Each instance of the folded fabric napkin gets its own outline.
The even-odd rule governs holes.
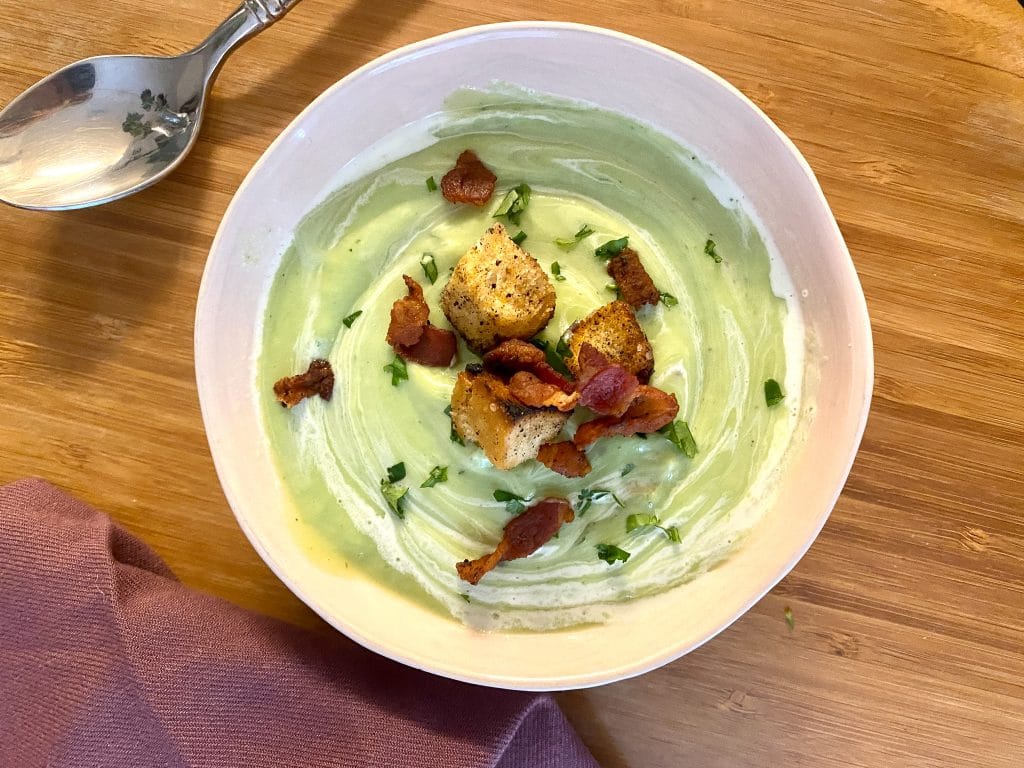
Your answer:
[[[409,669],[360,649],[339,636],[322,637],[185,588],[146,545],[103,515],[42,481],[29,479],[0,488],[0,767],[145,768],[149,766],[220,768],[372,766],[466,768],[478,766],[594,768],[595,763],[550,696],[492,690],[451,681]]]

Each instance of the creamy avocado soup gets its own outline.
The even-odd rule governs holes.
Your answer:
[[[275,277],[267,302],[256,386],[281,480],[293,503],[294,531],[324,568],[355,570],[480,628],[546,630],[607,619],[614,603],[660,592],[700,574],[729,554],[765,510],[793,434],[800,403],[804,342],[800,314],[782,266],[761,237],[738,192],[716,171],[673,140],[624,116],[535,93],[499,88],[455,93],[445,111],[384,141],[339,175],[339,188],[301,223]],[[388,368],[396,356],[385,340],[392,303],[406,293],[403,273],[422,283],[435,325],[449,329],[438,300],[453,265],[485,232],[506,191],[522,183],[532,187],[530,202],[518,225],[505,224],[548,273],[559,273],[555,315],[540,336],[553,345],[568,326],[615,298],[597,246],[626,235],[665,299],[636,313],[655,351],[652,385],[674,394],[698,448],[692,459],[664,435],[602,438],[587,450],[593,469],[585,478],[566,479],[533,460],[505,472],[492,467],[477,446],[453,441],[447,408],[457,372],[478,358],[462,346],[450,369],[406,365],[407,380]],[[577,517],[530,557],[503,563],[473,586],[457,578],[455,563],[493,550],[517,505],[494,499],[496,489],[527,499],[567,498]],[[450,204],[426,180],[440,178],[468,147],[498,176],[496,193],[484,208]],[[329,359],[336,377],[332,400],[308,399],[289,411],[277,404],[271,388],[276,379],[305,370],[312,358]],[[391,512],[380,482],[399,461],[406,467],[403,519]],[[769,378],[779,382],[786,399],[769,408],[763,387]],[[421,488],[436,467],[445,467],[447,480]],[[438,275],[432,285],[422,263],[430,253]],[[629,559],[615,559],[597,545],[617,546]],[[657,522],[626,530],[630,515]],[[570,248],[574,235],[586,225],[592,232]],[[588,417],[577,411],[565,434]]]

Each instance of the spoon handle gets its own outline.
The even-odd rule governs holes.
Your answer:
[[[301,0],[243,0],[242,4],[223,22],[192,52],[204,58],[207,79],[212,80],[225,58],[240,44],[280,19]]]

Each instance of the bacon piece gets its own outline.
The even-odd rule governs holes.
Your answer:
[[[427,366],[438,367],[448,367],[457,351],[456,337],[452,331],[438,328],[427,323],[418,342],[410,346],[401,346],[396,350],[405,360]]]
[[[578,355],[579,374],[576,385],[580,403],[599,414],[618,417],[624,414],[635,398],[640,386],[638,378],[623,367],[609,362],[605,355],[587,341],[581,345]]]
[[[536,408],[553,407],[563,412],[571,412],[575,407],[579,399],[578,393],[567,394],[557,387],[546,383],[528,371],[519,371],[512,376],[509,382],[509,391],[514,398],[525,405]]]
[[[610,260],[607,266],[607,272],[616,282],[622,299],[634,308],[638,309],[647,304],[657,304],[660,299],[660,293],[640,261],[638,254],[627,246],[620,253]]]
[[[628,436],[638,433],[654,432],[672,421],[678,413],[678,403],[674,395],[647,385],[641,385],[633,402],[621,417],[604,416],[580,425],[573,438],[574,445],[581,448],[588,446],[601,437],[615,435]]]
[[[484,365],[490,370],[501,374],[508,375],[527,370],[543,382],[557,387],[567,394],[573,393],[574,385],[548,364],[544,352],[528,342],[518,339],[510,339],[503,342],[483,356]]]
[[[501,562],[526,557],[534,552],[551,539],[564,522],[571,522],[575,517],[571,506],[565,499],[555,498],[545,498],[512,519],[505,525],[502,538],[497,547],[492,553],[472,561],[468,559],[456,564],[456,569],[461,579],[475,585],[488,572]]]
[[[458,156],[455,167],[443,176],[441,186],[443,196],[452,203],[468,203],[479,207],[487,203],[494,191],[497,176],[483,164],[472,150],[466,150]]]
[[[273,389],[277,399],[283,407],[292,408],[306,398],[318,395],[326,401],[330,400],[333,392],[334,376],[330,363],[322,359],[314,359],[304,373],[282,378],[274,384]]]
[[[408,295],[395,301],[391,310],[391,319],[386,338],[388,344],[395,347],[397,352],[399,346],[412,346],[419,341],[428,322],[429,314],[429,308],[425,300],[422,288],[415,280],[407,275],[403,275],[403,280],[407,287]]]
[[[591,464],[583,451],[570,441],[562,441],[543,445],[539,451],[536,459],[553,471],[567,477],[574,478],[586,476],[591,470]]]
[[[402,276],[408,290],[408,295],[395,301],[391,310],[391,319],[386,338],[397,354],[409,361],[429,366],[444,367],[449,365],[456,352],[457,347],[456,338],[452,331],[437,328],[429,323],[429,308],[425,300],[422,288],[415,280],[407,275]]]

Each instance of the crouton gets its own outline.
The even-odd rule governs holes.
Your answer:
[[[474,351],[482,354],[506,339],[529,339],[542,330],[552,316],[555,304],[555,291],[547,275],[536,260],[514,242],[500,223],[495,223],[483,236],[458,262],[441,296],[441,304],[445,315]]]
[[[620,366],[632,373],[642,382],[648,381],[653,371],[654,363],[653,350],[631,307],[623,301],[615,301],[599,308],[571,327],[568,343],[571,354],[565,362],[574,376],[580,375],[578,357],[582,346],[586,341],[605,356],[609,362]]]
[[[451,407],[452,422],[459,435],[465,440],[477,443],[494,466],[501,469],[509,469],[537,456],[540,447],[558,436],[570,415],[553,408],[536,408],[525,406],[515,400],[502,380],[493,374],[466,370],[459,374],[452,394]]]

